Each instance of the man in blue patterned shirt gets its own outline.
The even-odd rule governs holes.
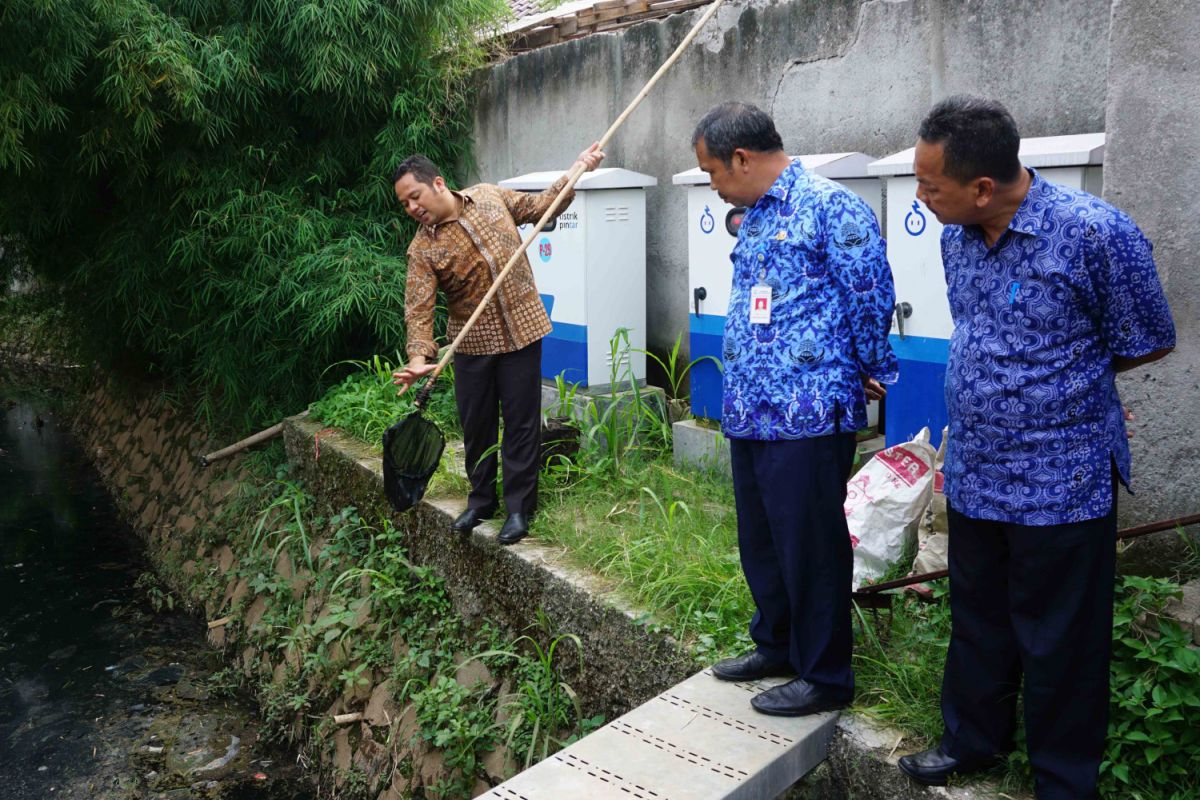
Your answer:
[[[893,283],[877,221],[868,205],[841,185],[812,174],[786,156],[771,117],[750,104],[726,103],[711,110],[699,123],[692,139],[698,163],[724,201],[747,208],[732,255],[733,279],[723,345],[724,383],[722,429],[730,441],[741,561],[757,609],[749,628],[756,650],[713,666],[717,679],[743,681],[774,675],[796,675],[796,679],[753,697],[752,706],[766,714],[797,716],[842,707],[852,699],[850,594],[853,556],[843,508],[857,431],[866,426],[866,396],[882,397],[884,384],[897,380],[897,363],[887,338],[894,301]]]
[[[1051,183],[1018,161],[1019,135],[1012,117],[998,103],[960,95],[937,104],[921,125],[915,159],[919,197],[944,225],[942,252],[953,322],[946,386],[950,428],[944,474],[948,507],[952,635],[945,666],[942,700],[945,731],[939,747],[901,759],[900,768],[921,783],[942,785],[949,775],[986,767],[1013,748],[1018,693],[1023,676],[1027,744],[1039,800],[1095,798],[1107,726],[1116,532],[1115,484],[1130,482],[1130,452],[1114,374],[1164,357],[1175,345],[1174,328],[1146,238],[1126,214],[1086,192]]]

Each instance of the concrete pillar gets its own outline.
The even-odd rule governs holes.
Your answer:
[[[1200,168],[1200,0],[1114,0],[1112,7],[1106,119],[1105,198],[1131,215],[1153,242],[1156,261],[1169,298],[1178,333],[1177,351],[1163,361],[1123,375],[1119,380],[1120,395],[1137,420],[1131,425],[1136,498],[1122,497],[1121,523],[1125,525],[1200,511],[1200,441],[1195,434],[1200,420],[1200,272],[1197,268]]]

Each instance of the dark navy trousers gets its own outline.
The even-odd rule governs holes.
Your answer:
[[[471,488],[468,498],[468,508],[493,509],[497,506],[497,456],[495,449],[498,440],[501,414],[504,422],[504,436],[500,449],[503,466],[503,494],[507,513],[533,514],[537,505],[541,424],[540,404],[541,392],[540,372],[542,344],[540,340],[517,351],[495,355],[454,355],[456,402],[463,428],[465,456]]]
[[[848,695],[853,692],[851,610],[852,550],[843,507],[855,450],[855,435],[840,434],[790,441],[730,440],[734,491],[737,510],[739,550],[744,573],[757,609],[750,625],[750,634],[760,653],[772,661],[790,663],[798,676],[812,683]]]
[[[1028,750],[1039,800],[1080,800],[1098,798],[1097,783],[1107,730],[1116,548],[1116,504],[1108,516],[1079,523],[1045,526],[1028,526],[973,519],[948,508],[950,593],[952,632],[943,678],[942,708],[945,725],[942,749],[953,758],[970,760],[1012,750],[1018,697],[1024,679],[1024,713]]]

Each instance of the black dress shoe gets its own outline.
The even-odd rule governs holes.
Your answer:
[[[787,683],[762,692],[751,699],[751,705],[759,712],[770,715],[794,717],[841,709],[849,705],[852,698],[851,692],[833,690],[815,685],[802,679],[798,678]]]
[[[724,660],[712,665],[711,670],[716,678],[727,681],[752,681],[767,677],[776,677],[796,674],[788,663],[777,663],[768,661],[766,657],[756,650],[742,656]]]
[[[950,775],[962,775],[988,769],[996,765],[1003,759],[1000,755],[961,761],[946,754],[940,746],[900,758],[898,764],[901,771],[920,784],[931,786],[945,786]]]
[[[509,545],[517,543],[527,535],[529,530],[528,518],[525,514],[517,513],[511,513],[507,518],[498,536],[499,543],[503,545]]]
[[[451,530],[456,533],[463,534],[468,534],[478,525],[483,521],[493,516],[495,512],[495,507],[489,508],[468,508],[454,520],[451,526]]]

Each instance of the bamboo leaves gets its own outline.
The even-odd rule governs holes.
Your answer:
[[[469,158],[468,75],[485,57],[476,37],[504,12],[501,0],[240,0],[9,0],[0,12],[0,231],[21,236],[36,271],[73,291],[72,306],[88,324],[99,355],[135,361],[189,391],[204,415],[230,415],[244,428],[303,406],[341,373],[321,377],[325,364],[403,347],[404,244],[413,229],[396,208],[386,177],[402,157],[422,151],[451,171]]]

